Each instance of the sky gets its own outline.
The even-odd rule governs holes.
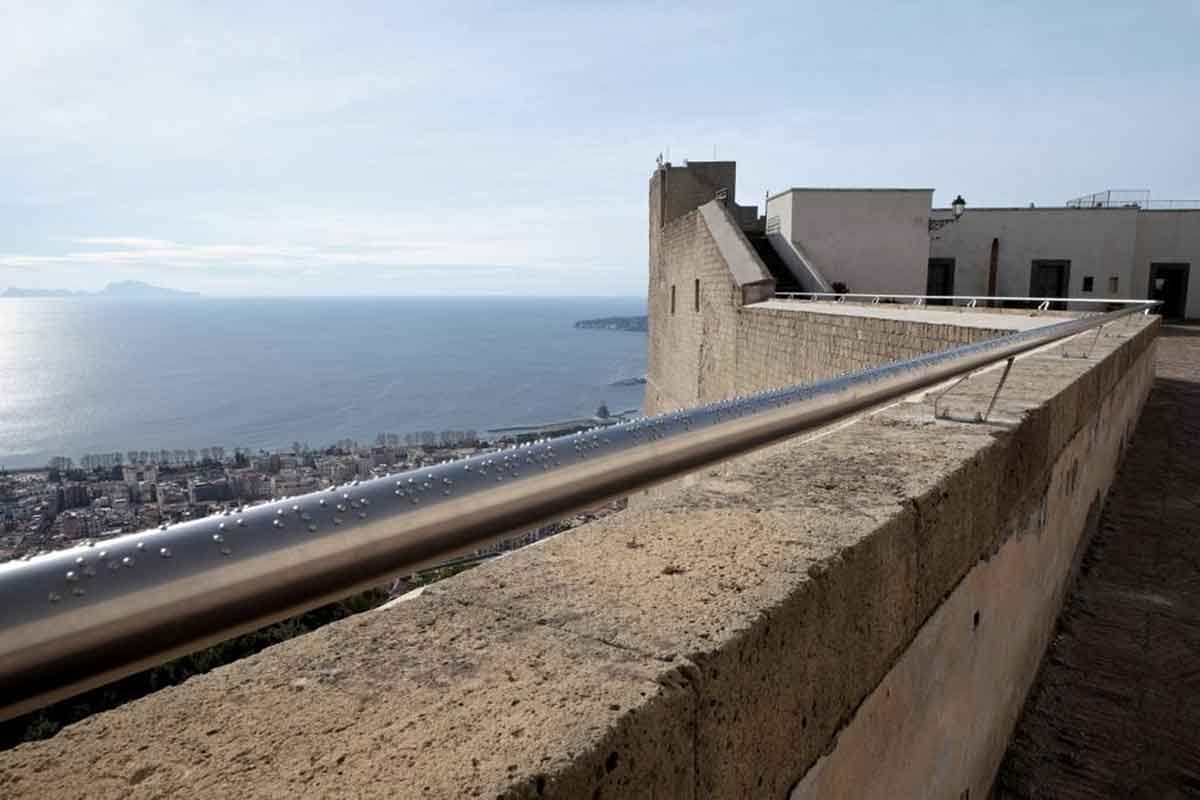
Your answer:
[[[646,287],[648,181],[660,152],[673,160],[736,159],[739,203],[792,186],[933,186],[937,206],[961,193],[973,205],[1059,204],[1072,197],[1109,188],[1149,188],[1155,199],[1200,199],[1200,2],[779,3],[397,2],[76,2],[0,0],[0,286],[96,290],[112,280],[138,280],[215,295],[642,295]]]

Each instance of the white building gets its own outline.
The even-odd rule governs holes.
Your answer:
[[[735,162],[694,162],[682,166],[662,165],[681,208],[662,208],[660,219],[667,220],[714,197],[726,197],[732,213],[776,283],[776,291],[842,291],[868,293],[1026,297],[1145,298],[1163,300],[1163,316],[1200,318],[1200,279],[1190,280],[1191,265],[1200,265],[1200,202],[1151,201],[1149,192],[1105,192],[1071,201],[1060,207],[990,208],[986,207],[930,208],[933,189],[793,188],[768,196],[763,217],[753,208],[734,205]]]
[[[1086,298],[1150,298],[1162,300],[1164,317],[1200,317],[1200,283],[1189,281],[1191,264],[1200,264],[1200,209],[1182,210],[1129,207],[1096,206],[1047,208],[967,208],[956,218],[950,209],[936,209],[931,214],[930,277],[935,279],[926,289],[942,288],[936,279],[947,274],[955,294],[993,293],[998,295],[1063,296]]]

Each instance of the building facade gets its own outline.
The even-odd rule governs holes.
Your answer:
[[[949,274],[956,295],[989,293],[1005,296],[1064,296],[1101,299],[1146,298],[1162,300],[1162,315],[1167,318],[1200,318],[1200,283],[1190,280],[1191,265],[1200,263],[1200,210],[1161,210],[1134,207],[970,208],[956,218],[948,208],[931,211],[930,255],[931,273]]]
[[[660,228],[719,195],[776,283],[776,291],[846,291],[858,293],[965,295],[1019,297],[1073,297],[1100,300],[1147,298],[1161,300],[1164,318],[1200,318],[1200,277],[1192,280],[1192,266],[1200,264],[1200,208],[1157,209],[1141,196],[1110,202],[1108,193],[1059,207],[967,208],[959,214],[948,208],[931,208],[932,188],[853,189],[796,187],[767,197],[765,212],[735,204],[736,162],[694,162],[680,166],[660,163],[653,180],[659,187],[651,213],[651,225]],[[771,245],[766,253],[757,242],[760,237]],[[651,236],[651,263],[655,262],[655,240]]]
[[[1104,310],[1106,302],[1129,298],[1160,298],[1165,317],[1200,317],[1200,279],[1190,281],[1191,264],[1200,264],[1200,209],[1159,211],[1126,204],[1052,208],[931,209],[932,189],[792,189],[767,197],[765,211],[736,204],[736,162],[693,163],[678,166],[660,162],[649,185],[649,245],[647,413],[661,413],[780,386],[813,381],[1002,334],[1033,322],[1026,316],[996,312],[967,325],[959,313],[953,321],[903,312],[905,305],[881,305],[851,321],[820,307],[776,299],[787,291],[1012,298],[991,305],[1030,305],[1028,298],[1078,298],[1102,302],[1077,304],[1079,309]],[[1060,302],[1053,310],[1075,310]]]

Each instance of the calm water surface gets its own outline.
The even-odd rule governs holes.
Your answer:
[[[584,318],[645,313],[642,298],[323,298],[319,299],[184,299],[178,300],[0,299],[0,467],[36,466],[59,454],[77,459],[82,453],[223,446],[275,449],[300,441],[322,446],[347,437],[369,442],[377,433],[494,427],[545,422],[591,414],[602,401],[614,412],[641,406],[643,386],[615,387],[610,383],[646,373],[646,335],[574,329],[573,322]]]

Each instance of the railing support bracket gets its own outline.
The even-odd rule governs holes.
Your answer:
[[[970,423],[986,423],[993,410],[999,394],[1009,375],[1015,358],[1010,356],[1007,360],[999,381],[992,395],[986,410],[981,414],[977,411],[973,418],[951,418],[949,409],[940,407],[940,402],[965,381],[973,375],[971,374],[963,375],[949,387],[934,397],[934,418],[939,419]]]

